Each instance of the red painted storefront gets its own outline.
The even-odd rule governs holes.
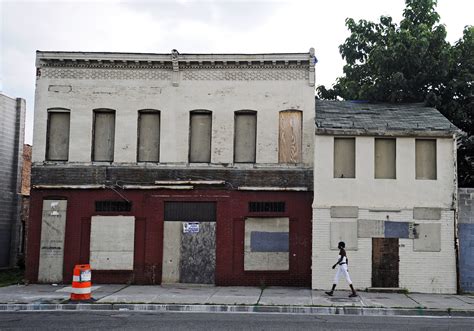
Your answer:
[[[164,203],[174,201],[190,202],[195,201],[203,201],[216,202],[217,213],[216,236],[216,261],[215,284],[219,286],[258,286],[262,285],[299,286],[311,286],[312,192],[252,192],[217,190],[195,190],[185,191],[163,190],[128,190],[120,192],[133,203],[131,212],[99,213],[95,211],[95,200],[120,200],[119,196],[112,190],[44,190],[32,189],[27,252],[27,267],[26,278],[31,282],[37,282],[38,276],[42,216],[42,204],[44,199],[67,199],[67,206],[63,274],[63,283],[71,283],[74,264],[89,263],[91,217],[97,215],[118,215],[135,216],[134,271],[93,271],[93,283],[114,283],[161,284],[163,249]],[[244,271],[244,237],[245,217],[288,217],[290,221],[289,240],[289,271]],[[285,201],[285,212],[249,212],[248,203],[252,201]]]

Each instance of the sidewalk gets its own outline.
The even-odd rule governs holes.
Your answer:
[[[338,314],[373,315],[415,315],[438,316],[474,316],[474,295],[458,295],[375,293],[358,292],[359,297],[349,298],[349,291],[336,291],[333,297],[326,296],[323,291],[316,291],[305,288],[271,287],[263,289],[256,287],[221,287],[179,284],[158,286],[98,285],[92,288],[92,295],[96,302],[91,304],[72,304],[68,302],[71,286],[35,285],[16,285],[0,288],[0,311],[26,310],[136,310],[171,311],[262,312],[289,313]]]

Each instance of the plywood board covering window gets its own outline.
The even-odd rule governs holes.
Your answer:
[[[257,116],[256,112],[236,112],[235,115],[234,146],[234,162],[239,163],[255,163],[256,157],[256,134]]]
[[[49,110],[48,113],[47,145],[46,152],[46,159],[50,161],[68,161],[69,145],[70,117],[69,110]]]
[[[432,180],[437,179],[437,166],[436,161],[437,157],[436,154],[436,139],[416,139],[416,146],[415,150],[416,156],[416,179],[425,179]]]
[[[109,110],[95,110],[94,113],[93,145],[93,161],[101,161],[112,162],[114,157],[114,149],[115,127],[115,111]]]
[[[160,136],[160,113],[157,111],[140,111],[138,119],[138,162],[159,162]]]
[[[302,111],[281,111],[279,114],[279,163],[302,163]]]
[[[289,218],[246,218],[245,223],[244,263],[244,271],[262,271],[289,270]]]
[[[355,178],[355,138],[334,138],[334,178]]]
[[[134,252],[135,220],[134,216],[92,216],[91,221],[90,246],[90,262],[92,270],[133,270]]]
[[[212,116],[211,112],[197,111],[199,112],[191,112],[190,119],[190,130],[189,153],[189,162],[202,163],[210,163],[211,159],[211,140],[212,120]]]
[[[374,156],[375,162],[374,166],[376,179],[396,179],[396,139],[376,138],[375,141],[375,147]]]

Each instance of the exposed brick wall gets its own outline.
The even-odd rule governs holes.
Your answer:
[[[462,292],[474,292],[474,188],[460,188],[458,192],[459,200],[458,199],[459,207],[458,230],[459,244],[459,265],[460,287]]]
[[[120,283],[157,284],[161,283],[163,244],[164,201],[215,201],[217,205],[216,244],[216,285],[244,285],[251,286],[270,285],[293,286],[310,286],[311,278],[311,210],[312,192],[247,192],[216,190],[173,191],[167,190],[123,190],[119,192],[133,203],[132,212],[110,213],[95,213],[94,208],[95,200],[121,199],[113,190],[43,190],[33,189],[31,193],[31,209],[29,221],[27,268],[26,276],[29,281],[36,282],[38,275],[42,212],[42,200],[48,197],[62,197],[68,199],[67,208],[63,276],[64,282],[69,283],[72,278],[72,271],[75,264],[89,262],[91,215],[133,215],[136,219],[135,236],[134,271],[93,271],[93,283]],[[248,272],[244,271],[244,227],[245,217],[259,217],[288,217],[290,221],[290,236],[289,257],[290,271],[276,271]],[[282,213],[253,213],[248,211],[248,201],[286,201],[286,210]]]
[[[31,162],[32,150],[32,146],[30,145],[25,144],[23,147],[23,162],[22,171],[21,178],[22,176],[21,187],[21,194],[24,195],[29,196],[30,192],[31,174]]]
[[[435,221],[413,220],[413,210],[408,209],[397,212],[371,212],[366,209],[359,209],[359,219],[384,219],[388,214],[391,221],[426,223],[441,223],[441,252],[413,252],[413,239],[399,239],[399,287],[404,288],[412,292],[441,293],[456,293],[456,272],[454,242],[454,213],[450,210],[442,210],[441,220]],[[315,208],[313,212],[313,266],[312,289],[329,289],[333,281],[335,270],[330,268],[337,260],[338,250],[329,250],[330,222],[336,221],[330,218],[330,208]],[[372,287],[372,238],[358,238],[358,248],[354,251],[348,250],[347,253],[350,261],[349,270],[355,287],[361,289]],[[339,288],[347,288],[345,280],[340,279]],[[357,222],[357,219],[347,219],[347,221]]]

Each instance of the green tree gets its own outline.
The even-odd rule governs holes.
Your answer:
[[[461,186],[474,186],[474,174],[473,167],[474,157],[473,100],[474,90],[473,82],[474,70],[474,27],[466,27],[462,38],[453,46],[446,41],[446,27],[439,23],[440,15],[435,11],[437,0],[406,0],[406,7],[403,13],[403,18],[398,26],[389,16],[381,16],[377,23],[365,20],[355,21],[351,18],[346,19],[346,25],[351,34],[339,48],[340,53],[346,62],[343,70],[343,74],[329,90],[324,86],[317,87],[317,96],[322,99],[368,100],[366,101],[399,103],[408,102],[423,102],[438,109],[451,121],[467,134],[462,138],[458,153],[458,164],[459,182]]]

